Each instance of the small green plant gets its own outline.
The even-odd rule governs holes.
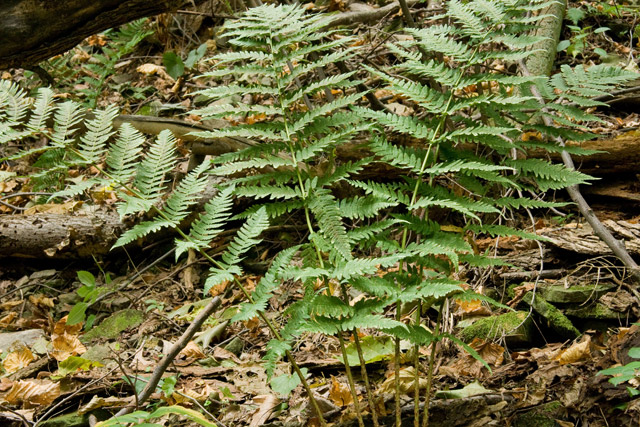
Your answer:
[[[191,69],[202,59],[206,52],[208,44],[204,43],[197,48],[189,51],[187,58],[183,61],[175,52],[171,51],[165,52],[163,56],[163,63],[168,73],[172,78],[177,79],[185,74],[185,69],[187,70]]]
[[[149,20],[145,18],[125,24],[119,29],[110,29],[104,32],[101,36],[105,43],[98,43],[92,48],[97,51],[89,54],[85,62],[78,64],[73,51],[43,63],[43,68],[55,79],[57,87],[78,86],[85,87],[78,90],[84,97],[83,103],[86,107],[95,108],[104,88],[110,77],[115,74],[117,64],[123,60],[126,56],[133,52],[138,44],[154,32],[149,27]],[[133,97],[141,90],[137,88],[127,88],[117,84],[120,94],[132,90]]]
[[[588,47],[587,41],[588,37],[594,34],[602,34],[610,29],[607,27],[600,27],[594,30],[591,26],[580,26],[579,22],[586,17],[586,12],[580,8],[569,8],[566,15],[573,25],[566,25],[572,34],[570,39],[561,40],[558,44],[557,49],[558,52],[565,51],[574,58],[585,53]],[[597,47],[593,50],[603,61],[608,57],[608,53],[602,48]]]
[[[622,366],[613,367],[599,371],[597,375],[601,375],[612,376],[607,381],[616,386],[640,378],[640,360],[637,361],[634,361]],[[632,387],[630,386],[626,386],[630,398],[634,398],[640,395],[640,391],[637,386]],[[632,347],[628,353],[629,357],[636,359],[640,359],[640,347]],[[623,409],[627,407],[626,403],[620,408]]]
[[[208,420],[201,414],[197,411],[176,405],[157,408],[154,412],[140,411],[135,411],[130,414],[114,417],[108,420],[97,423],[95,427],[124,427],[132,424],[135,425],[150,427],[162,427],[166,423],[158,423],[151,421],[154,419],[175,415],[183,417],[192,422],[204,427],[216,427],[216,424]]]
[[[91,273],[87,271],[78,271],[77,276],[82,285],[76,292],[82,298],[81,302],[76,303],[69,313],[67,321],[67,324],[72,325],[86,321],[85,327],[88,331],[92,326],[95,319],[95,315],[86,316],[86,311],[89,306],[94,303],[99,296],[106,291],[106,287],[101,287],[97,285],[95,276]],[[106,275],[106,284],[109,285],[111,281],[109,275]]]

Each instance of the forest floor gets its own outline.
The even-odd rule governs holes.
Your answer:
[[[222,305],[168,368],[158,390],[143,409],[150,411],[162,405],[181,405],[200,412],[220,426],[316,425],[301,385],[288,397],[275,393],[269,383],[262,358],[270,337],[268,329],[256,319],[238,323],[228,323],[244,294],[228,283],[216,287],[203,299],[201,277],[207,270],[205,261],[196,256],[174,264],[172,236],[160,236],[130,250],[89,257],[38,258],[6,257],[0,260],[0,425],[79,426],[108,418],[115,409],[135,404],[134,391],[140,391],[158,362],[194,318],[194,312],[213,297],[220,296]],[[480,251],[491,250],[511,266],[484,270],[463,268],[459,273],[474,289],[514,309],[515,313],[480,302],[451,301],[441,314],[443,328],[465,339],[491,367],[491,372],[451,341],[441,341],[435,354],[431,426],[609,426],[640,425],[640,399],[636,399],[640,383],[633,373],[627,381],[614,384],[600,371],[634,362],[628,350],[640,346],[640,294],[633,280],[609,250],[594,237],[574,206],[510,218],[514,226],[532,229],[551,240],[542,244],[517,238],[484,238],[473,242]],[[91,37],[67,54],[53,58],[42,66],[52,76],[58,97],[76,99],[90,106],[117,105],[124,114],[170,117],[194,123],[197,119],[187,114],[197,100],[195,92],[204,86],[195,76],[205,69],[196,61],[228,47],[222,38],[212,41],[224,18],[207,16],[207,9],[149,19],[149,34],[130,50],[122,42],[128,35],[116,31]],[[613,7],[606,2],[572,2],[561,40],[565,40],[555,66],[611,62],[637,71],[637,11],[632,7]],[[357,425],[338,342],[336,338],[310,334],[298,341],[294,358],[308,371],[310,383],[331,425]],[[635,171],[612,174],[603,169],[586,195],[598,217],[619,234],[634,255],[640,255],[640,189]],[[393,425],[393,343],[390,338],[363,335],[362,340],[381,425]],[[640,99],[631,94],[611,100],[611,108],[597,111],[602,121],[590,130],[609,141],[620,136],[635,139],[640,120]],[[26,193],[0,205],[0,215],[29,215],[40,211],[73,216],[78,204],[40,204],[28,191],[27,178],[0,180],[0,196]],[[246,275],[241,279],[248,291],[254,288],[272,258],[283,248],[267,237],[245,262]],[[401,380],[405,425],[413,425],[414,367],[404,359]],[[270,301],[273,312],[283,311],[303,290],[285,282]],[[294,241],[304,232],[303,218],[293,215],[272,235]],[[8,70],[1,75],[32,91],[41,84],[37,75],[25,70]],[[67,315],[92,292],[102,296],[89,306],[84,323],[66,325]],[[400,25],[398,14],[376,23],[358,25],[354,33],[362,37],[378,29],[392,30]],[[331,1],[329,5],[307,4],[310,10],[349,11],[347,2]],[[17,164],[2,170],[27,175],[31,164]],[[110,74],[101,75],[99,57],[111,64]],[[386,99],[393,109],[403,109],[402,100]],[[191,425],[165,416],[164,425]],[[420,349],[423,362],[429,359],[432,348]],[[545,197],[569,200],[563,191]],[[189,161],[186,145],[182,152],[185,169]],[[112,201],[106,199],[101,208],[114,210]],[[417,388],[425,393],[426,373]],[[353,370],[358,384],[363,382],[358,369]],[[362,11],[372,6],[356,4]]]

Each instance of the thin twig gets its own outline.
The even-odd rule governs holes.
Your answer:
[[[220,297],[215,297],[201,310],[193,321],[180,337],[171,347],[167,353],[155,368],[149,381],[141,393],[137,395],[137,401],[138,405],[145,403],[156,388],[163,374],[179,353],[189,342],[195,333],[199,330],[202,325],[217,308],[221,303]],[[131,413],[135,408],[131,406],[127,406],[119,411],[115,416],[121,416]]]

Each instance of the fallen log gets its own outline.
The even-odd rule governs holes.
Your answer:
[[[102,212],[98,211],[87,215],[63,214],[5,215],[0,216],[0,257],[57,258],[80,258],[107,253],[120,234],[128,228],[115,212]]]
[[[591,175],[601,177],[613,176],[621,174],[636,174],[640,167],[640,131],[631,131],[616,137],[599,139],[578,143],[571,142],[567,143],[567,147],[574,147],[578,146],[590,150],[598,150],[602,152],[582,156],[573,155],[576,168],[582,172]],[[549,158],[555,163],[561,163],[560,153],[549,153],[539,150],[530,152],[528,157],[545,158]]]
[[[51,1],[10,0],[0,2],[0,41],[0,69],[19,67],[29,68],[46,59],[69,50],[87,37],[134,20],[175,10],[183,4],[185,0],[73,0]]]

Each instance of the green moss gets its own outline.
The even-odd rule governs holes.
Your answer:
[[[530,305],[532,305],[534,310],[547,321],[549,327],[563,338],[568,339],[579,337],[580,332],[562,312],[554,306],[543,299],[540,295],[536,295],[534,300],[532,292],[527,292],[523,298],[523,301]]]
[[[585,307],[581,307],[569,308],[565,310],[567,315],[583,319],[613,320],[616,320],[626,315],[612,310],[608,307],[600,303],[596,303],[596,304]]]
[[[45,427],[81,427],[90,426],[89,422],[88,415],[79,415],[75,413],[72,414],[68,414],[56,417],[46,420],[39,424],[40,426]]]
[[[561,402],[557,401],[551,401],[533,410],[517,415],[513,424],[514,427],[557,427],[558,425],[555,419],[561,419],[563,415],[563,406]]]
[[[566,289],[563,285],[544,286],[540,288],[541,295],[548,301],[554,303],[583,303],[590,300],[594,300],[598,298],[616,287],[616,284],[600,284],[596,285],[574,285]]]
[[[530,342],[533,334],[533,324],[527,312],[510,312],[499,316],[494,316],[478,320],[473,324],[463,329],[461,335],[462,339],[467,342],[472,341],[475,337],[490,340],[497,339],[504,336],[509,344],[527,343]]]
[[[143,319],[143,313],[137,310],[127,309],[115,313],[106,319],[99,325],[88,332],[82,337],[83,341],[88,341],[99,338],[108,339],[115,339],[126,329],[140,325]]]
[[[556,421],[551,417],[547,415],[533,411],[531,411],[526,413],[520,414],[515,418],[513,425],[515,427],[557,427],[558,425]]]

